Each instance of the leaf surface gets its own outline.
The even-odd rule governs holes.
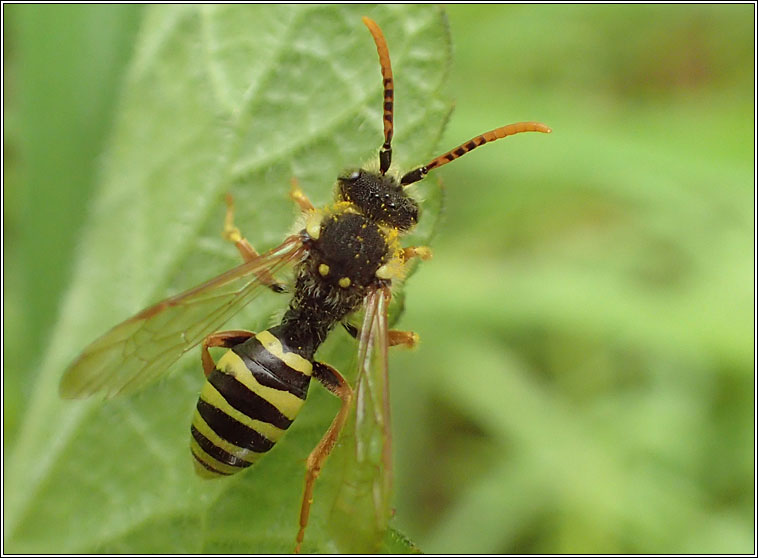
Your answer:
[[[361,23],[362,14],[376,19],[385,29],[397,78],[395,162],[405,169],[430,157],[450,109],[440,96],[450,52],[443,12],[426,6],[378,8],[287,6],[161,6],[148,9],[124,85],[113,133],[102,164],[100,188],[92,201],[71,283],[42,365],[18,438],[6,460],[5,543],[9,552],[209,553],[292,552],[306,457],[338,409],[339,402],[316,386],[302,415],[283,440],[255,470],[217,483],[195,478],[188,448],[190,416],[203,380],[197,351],[180,360],[168,379],[135,395],[108,401],[60,401],[57,386],[64,368],[87,342],[148,304],[199,283],[239,263],[234,247],[220,239],[226,191],[235,195],[237,225],[260,251],[278,244],[290,230],[296,213],[287,193],[293,176],[317,206],[329,202],[335,177],[347,167],[374,162],[381,139],[381,78],[372,39]],[[268,293],[226,326],[259,330],[272,324],[272,314],[286,308],[286,298]],[[356,345],[340,331],[318,356],[344,370],[349,364]],[[305,538],[310,550],[328,550],[323,520],[315,514]],[[428,238],[435,220],[432,208],[413,240]],[[437,195],[433,181],[419,195],[434,202]],[[316,491],[326,507],[329,491]]]

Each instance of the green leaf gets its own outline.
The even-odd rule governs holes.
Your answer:
[[[440,95],[450,53],[444,14],[434,7],[283,6],[160,6],[146,10],[136,49],[125,80],[114,129],[101,170],[100,188],[91,203],[70,286],[44,358],[18,438],[5,464],[5,549],[15,553],[83,552],[130,553],[289,553],[294,546],[305,459],[337,411],[339,402],[319,388],[311,390],[310,402],[283,441],[253,471],[214,483],[195,478],[188,448],[190,416],[202,381],[197,352],[180,361],[169,379],[134,396],[108,401],[60,401],[57,387],[63,368],[88,341],[149,303],[192,286],[238,263],[234,247],[220,239],[226,191],[235,195],[238,226],[259,250],[274,246],[286,235],[296,214],[287,194],[293,176],[317,206],[329,202],[334,179],[346,167],[375,162],[381,139],[381,79],[374,45],[360,18],[367,14],[382,25],[390,47],[397,88],[395,162],[402,169],[424,161],[431,153],[450,109]],[[227,325],[256,331],[272,323],[271,314],[284,308],[286,301],[271,292]],[[316,503],[304,550],[325,552],[329,549],[324,522],[332,492],[316,488]],[[340,331],[318,356],[345,371],[356,346]],[[430,201],[425,222],[412,241],[430,236],[440,192],[431,180],[419,193]],[[396,536],[388,548],[398,552],[415,550]]]
[[[17,433],[19,411],[26,407],[41,353],[39,340],[47,337],[55,325],[61,297],[67,286],[73,266],[73,253],[86,212],[86,203],[95,185],[97,160],[111,126],[120,79],[130,56],[142,8],[137,4],[110,6],[15,4],[4,9],[4,31],[6,38],[6,92],[4,108],[3,201],[4,231],[4,367],[11,370],[23,368],[24,374],[4,376],[4,442],[8,448]]]

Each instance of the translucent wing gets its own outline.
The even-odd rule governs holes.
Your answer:
[[[365,313],[361,331],[357,361],[358,373],[355,384],[354,414],[343,435],[343,446],[354,454],[345,470],[330,522],[334,527],[336,540],[341,552],[377,552],[387,529],[391,511],[392,469],[391,430],[387,351],[388,345],[387,311],[391,297],[390,289],[385,287],[370,292],[365,301]]]
[[[258,278],[262,274],[275,272],[282,266],[301,257],[305,250],[298,236],[291,236],[279,246],[253,260],[228,271],[205,283],[178,295],[164,300],[144,310],[118,325],[89,345],[64,373],[60,386],[60,394],[66,398],[84,397],[100,392],[108,397],[134,392],[165,373],[180,356],[198,344],[209,334],[215,331],[259,294],[265,283]]]

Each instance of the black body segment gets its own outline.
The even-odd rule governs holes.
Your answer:
[[[278,409],[264,397],[250,389],[232,375],[215,369],[208,381],[224,399],[228,405],[251,419],[262,421],[281,429],[286,429],[291,425],[291,421]],[[203,418],[212,426],[206,417],[211,412],[203,413],[202,404],[210,405],[201,398],[198,402],[198,410]],[[234,439],[226,437],[230,442],[237,443]],[[211,408],[219,410],[224,408],[220,406]]]
[[[258,453],[263,453],[273,448],[273,442],[267,439],[256,430],[233,418],[222,410],[201,399],[199,399],[196,409],[199,415],[211,429],[224,439],[238,447]]]
[[[313,249],[313,262],[319,265],[317,272],[325,283],[335,284],[343,290],[348,290],[351,286],[362,291],[376,281],[376,270],[387,261],[388,246],[384,234],[374,221],[356,213],[346,212],[329,216],[324,220],[319,238]],[[349,279],[350,283],[347,287],[339,285],[339,281],[345,278]],[[329,268],[326,274],[320,266],[326,264]],[[345,311],[351,311],[355,308],[349,307]]]
[[[193,426],[191,428],[191,432],[194,439],[198,444],[202,450],[220,462],[231,466],[243,468],[247,467],[252,464],[218,447],[201,433]]]
[[[261,385],[288,392],[305,401],[310,381],[310,376],[305,374],[301,371],[292,368],[285,362],[265,349],[257,337],[252,337],[246,341],[236,346],[232,349],[243,361],[246,366]]]

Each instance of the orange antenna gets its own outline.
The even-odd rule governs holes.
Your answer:
[[[383,176],[389,168],[391,163],[391,142],[393,134],[393,118],[394,84],[388,48],[382,32],[378,24],[368,17],[363,17],[362,20],[372,34],[378,52],[383,80],[384,94],[383,112],[384,130],[384,143],[380,151],[380,172]]]
[[[408,185],[423,179],[429,171],[444,165],[460,157],[466,153],[486,143],[520,133],[525,132],[534,132],[551,133],[552,130],[544,124],[536,122],[522,122],[504,126],[485,133],[476,137],[444,154],[437,157],[425,165],[417,168],[405,174],[401,179],[401,185]]]

